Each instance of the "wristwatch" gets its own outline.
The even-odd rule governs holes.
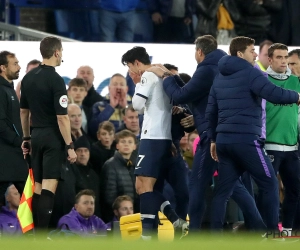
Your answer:
[[[72,149],[74,149],[74,145],[72,141],[70,144],[65,146],[66,151],[67,150]]]

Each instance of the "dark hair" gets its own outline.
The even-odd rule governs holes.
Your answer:
[[[179,75],[181,79],[182,79],[185,84],[189,82],[191,78],[191,76],[185,73],[180,73]]]
[[[101,129],[105,130],[109,132],[114,132],[115,134],[115,129],[114,125],[110,122],[109,121],[106,121],[102,122],[99,124],[97,134],[101,133],[100,132],[100,128]]]
[[[295,54],[297,55],[300,60],[300,49],[295,49],[291,51],[288,53],[288,55],[289,57]]]
[[[30,65],[34,65],[39,64],[42,62],[36,59],[34,59],[29,62],[28,63],[26,67],[26,70],[28,70],[28,68]]]
[[[174,70],[178,71],[178,67],[174,66],[176,65],[168,64],[167,63],[162,65],[165,67],[170,71],[170,70]]]
[[[127,111],[129,110],[133,112],[137,112],[136,111],[133,107],[132,104],[129,104],[128,107],[127,105],[125,109],[123,109],[123,115],[126,115]]]
[[[8,57],[15,57],[15,54],[8,51],[1,51],[0,54],[0,66],[3,65],[6,67],[8,66]],[[1,67],[0,69],[0,73],[2,73]]]
[[[128,201],[132,202],[133,205],[133,201],[131,197],[127,195],[121,195],[123,196],[118,196],[113,203],[112,208],[113,210],[117,210],[119,209],[122,202],[124,201]]]
[[[134,140],[135,145],[136,143],[136,138],[135,134],[132,134],[134,133],[126,129],[125,129],[121,131],[117,133],[116,132],[115,139],[116,143],[118,144],[121,139],[128,137],[132,137]]]
[[[230,44],[229,51],[231,56],[237,56],[237,52],[239,51],[243,53],[244,53],[248,46],[253,45],[255,44],[255,40],[251,38],[242,36],[237,37],[233,38]]]
[[[213,51],[217,49],[218,43],[217,45],[217,40],[211,35],[206,35],[196,38],[195,43],[197,51],[199,49],[201,49],[204,54],[205,55],[206,55]]]
[[[268,57],[271,57],[269,58],[273,57],[273,54],[276,49],[279,50],[287,50],[288,52],[288,47],[285,45],[281,43],[275,43],[271,45],[268,49]]]
[[[151,63],[150,58],[144,47],[141,47],[137,46],[133,48],[132,49],[127,51],[122,57],[121,61],[123,65],[126,65],[128,63],[132,63],[132,64],[137,60],[146,65],[150,65]]]
[[[259,54],[261,52],[262,48],[266,45],[270,46],[274,43],[273,42],[269,40],[265,40],[259,44]]]
[[[80,199],[83,195],[92,196],[94,199],[95,201],[96,195],[95,197],[95,192],[93,190],[89,189],[85,189],[83,190],[82,190],[76,194],[75,199],[75,204],[79,204],[78,203]]]
[[[50,59],[54,54],[56,50],[61,50],[62,46],[61,39],[57,38],[58,37],[48,36],[50,37],[46,37],[41,41],[40,46],[40,51],[43,58],[44,59]]]
[[[74,78],[71,80],[70,81],[68,85],[69,86],[68,89],[69,91],[71,88],[72,87],[84,87],[87,92],[87,83],[84,79],[80,78]]]

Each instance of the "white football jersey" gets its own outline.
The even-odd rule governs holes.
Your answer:
[[[141,139],[172,139],[171,133],[172,105],[169,98],[164,91],[163,86],[162,79],[158,77],[152,72],[144,72],[141,79],[141,82],[136,85],[135,91],[135,95],[142,97],[146,99],[144,110],[144,117],[142,129],[141,134]]]

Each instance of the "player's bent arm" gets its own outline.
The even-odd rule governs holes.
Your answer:
[[[29,109],[22,109],[21,107],[20,111],[21,121],[23,133],[24,138],[25,137],[29,137],[30,135],[30,120],[29,116],[30,112]]]
[[[71,134],[71,130],[70,121],[68,115],[57,115],[57,120],[60,131],[67,146],[68,145],[72,142]]]
[[[148,98],[141,95],[139,95],[138,93],[134,95],[132,99],[132,103],[134,110],[139,111],[141,111],[144,107],[147,99]]]

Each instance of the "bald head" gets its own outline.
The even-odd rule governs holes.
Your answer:
[[[71,130],[77,130],[81,128],[82,124],[82,118],[81,111],[80,107],[76,104],[69,104],[68,107],[68,114],[70,121],[71,126]]]
[[[94,78],[94,74],[93,69],[89,66],[85,65],[80,67],[79,67],[77,71],[77,76],[75,77],[80,78],[82,78],[87,81],[87,86],[88,90],[93,86]]]

